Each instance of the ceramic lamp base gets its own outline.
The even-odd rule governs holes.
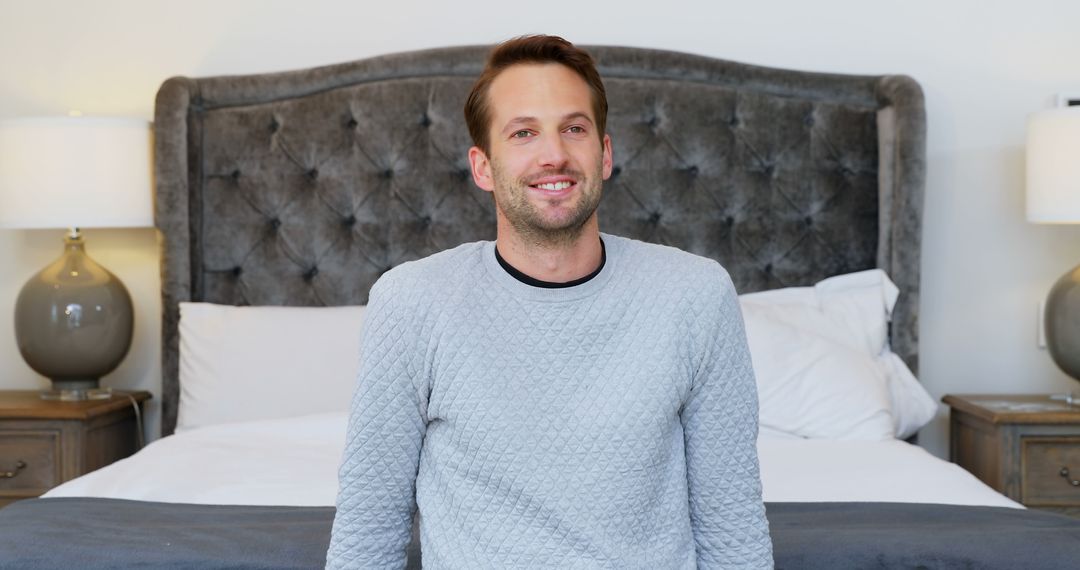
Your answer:
[[[109,397],[100,393],[99,380],[118,366],[130,347],[133,330],[133,310],[130,295],[120,280],[86,255],[82,238],[76,230],[65,241],[64,253],[60,258],[31,278],[20,291],[15,308],[15,333],[21,355],[30,367],[40,374],[52,380],[52,389],[41,396],[48,399],[75,400]]]
[[[1074,379],[1080,381],[1080,266],[1066,273],[1054,284],[1047,298],[1044,317],[1047,348],[1053,360],[1061,370]]]

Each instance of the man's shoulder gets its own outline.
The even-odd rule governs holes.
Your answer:
[[[452,285],[455,281],[468,276],[469,272],[481,268],[483,248],[492,242],[479,241],[466,243],[435,253],[423,258],[398,264],[383,274],[372,287],[373,293],[378,290],[391,290],[398,294],[406,291],[421,294],[427,291],[441,291]]]
[[[707,285],[720,285],[730,281],[730,276],[724,267],[714,259],[708,258],[671,246],[642,241],[614,235],[604,234],[604,241],[620,249],[620,263],[625,265],[630,272],[653,276],[657,279],[691,281]]]

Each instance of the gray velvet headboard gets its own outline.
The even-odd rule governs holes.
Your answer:
[[[156,224],[163,234],[163,436],[174,432],[178,400],[178,302],[197,301],[242,305],[341,305],[366,303],[369,287],[390,267],[468,241],[494,238],[494,210],[489,195],[473,186],[465,153],[470,145],[461,107],[489,48],[474,46],[396,54],[309,70],[249,76],[170,79],[159,89],[156,110]],[[741,292],[809,284],[831,275],[876,267],[884,268],[903,291],[892,321],[891,346],[913,369],[917,369],[920,240],[925,166],[925,114],[920,86],[905,75],[851,76],[771,69],[675,52],[619,47],[589,47],[605,80],[610,102],[608,129],[613,141],[615,167],[600,206],[601,231],[672,245],[722,262]]]

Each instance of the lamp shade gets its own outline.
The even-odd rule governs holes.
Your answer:
[[[125,118],[66,117],[12,119],[0,121],[0,228],[20,229],[43,228],[147,227],[153,226],[151,131],[148,121]]]
[[[1027,126],[1026,187],[1027,219],[1032,222],[1070,224],[1080,223],[1080,107],[1065,107],[1037,112],[1029,116]]]

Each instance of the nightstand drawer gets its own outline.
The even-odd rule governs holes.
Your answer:
[[[1080,481],[1080,437],[1024,437],[1021,444],[1022,463],[1021,484],[1023,503],[1032,506],[1071,506],[1080,504],[1080,485],[1074,486],[1071,481]],[[1067,470],[1067,476],[1062,475],[1062,469]]]
[[[35,496],[60,483],[60,467],[59,463],[60,435],[59,431],[0,431],[0,496]]]
[[[0,507],[21,499],[37,496],[60,484],[135,453],[140,426],[135,408],[140,406],[152,396],[146,391],[131,392],[117,391],[108,399],[67,402],[43,400],[37,391],[25,390],[20,391],[0,390]]]

